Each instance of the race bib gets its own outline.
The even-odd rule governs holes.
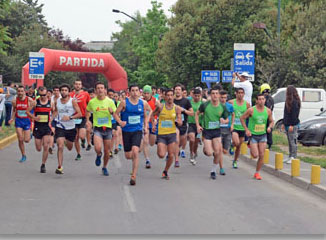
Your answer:
[[[264,124],[256,124],[255,127],[255,132],[264,132],[265,130],[266,125]]]
[[[38,115],[40,118],[39,122],[45,123],[43,122],[48,122],[48,115]]]
[[[17,113],[18,117],[27,117],[27,115],[26,110],[17,110]]]
[[[220,122],[218,121],[214,122],[209,122],[208,127],[210,129],[214,129],[219,128],[220,124]]]
[[[241,118],[235,118],[234,121],[234,125],[242,125],[240,119]]]
[[[202,135],[201,133],[198,133],[196,136],[197,139],[200,139]]]
[[[114,118],[112,114],[111,116],[111,120],[114,120]]]
[[[161,122],[161,127],[164,128],[172,128],[173,126],[173,124],[171,120],[166,120]]]
[[[222,128],[228,127],[228,124],[220,124],[220,127],[224,127]]]
[[[97,118],[97,124],[100,125],[104,125],[109,123],[109,118],[107,117],[103,117],[105,118]]]
[[[74,119],[75,124],[81,124],[82,123],[82,119],[80,118],[76,119]]]
[[[140,116],[139,115],[137,116],[129,116],[128,119],[128,123],[131,124],[139,124],[140,122]]]
[[[181,114],[182,122],[183,122],[185,118],[184,119],[184,114]]]

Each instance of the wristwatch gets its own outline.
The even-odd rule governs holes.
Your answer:
[[[72,116],[69,116],[69,119],[72,120],[73,119]]]

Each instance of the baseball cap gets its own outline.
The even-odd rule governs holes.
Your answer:
[[[247,72],[243,72],[239,75],[242,76],[243,76],[247,78],[248,76],[249,78],[249,74]]]
[[[152,89],[151,86],[147,85],[146,84],[143,88],[143,92],[146,93],[152,93]]]

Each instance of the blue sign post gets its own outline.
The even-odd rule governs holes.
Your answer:
[[[29,55],[29,78],[32,79],[44,79],[44,53],[40,52],[30,52]]]
[[[235,43],[234,46],[234,71],[239,73],[246,72],[249,74],[249,79],[250,81],[254,81],[255,77],[255,46],[254,44],[242,43]]]
[[[228,70],[224,70],[223,72],[222,70],[222,82],[225,83],[231,83],[232,81],[232,79],[233,71]]]
[[[211,83],[214,82],[220,82],[220,71],[216,70],[202,70],[201,73],[201,82],[205,82],[209,89],[210,87],[211,89]]]

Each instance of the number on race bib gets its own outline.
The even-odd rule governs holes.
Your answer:
[[[80,118],[76,119],[74,119],[75,124],[81,124],[82,123],[82,119]]]
[[[172,128],[173,126],[173,124],[171,120],[166,120],[161,122],[161,127],[164,128]]]
[[[140,122],[140,116],[139,115],[137,116],[129,116],[128,119],[128,123],[131,124],[139,124]]]
[[[264,124],[256,124],[255,127],[255,132],[264,132],[265,130],[266,125]]]
[[[209,124],[208,128],[210,129],[214,129],[219,128],[220,123],[218,122],[220,121],[215,121],[217,122],[209,122]]]
[[[37,115],[40,117],[40,121],[38,122],[48,122],[48,115]]]
[[[26,110],[17,110],[17,115],[20,117],[27,117],[27,115]]]
[[[108,124],[109,122],[109,118],[107,117],[103,117],[105,118],[97,118],[97,124],[100,125]]]
[[[242,125],[240,119],[241,118],[235,118],[234,121],[234,125]]]

